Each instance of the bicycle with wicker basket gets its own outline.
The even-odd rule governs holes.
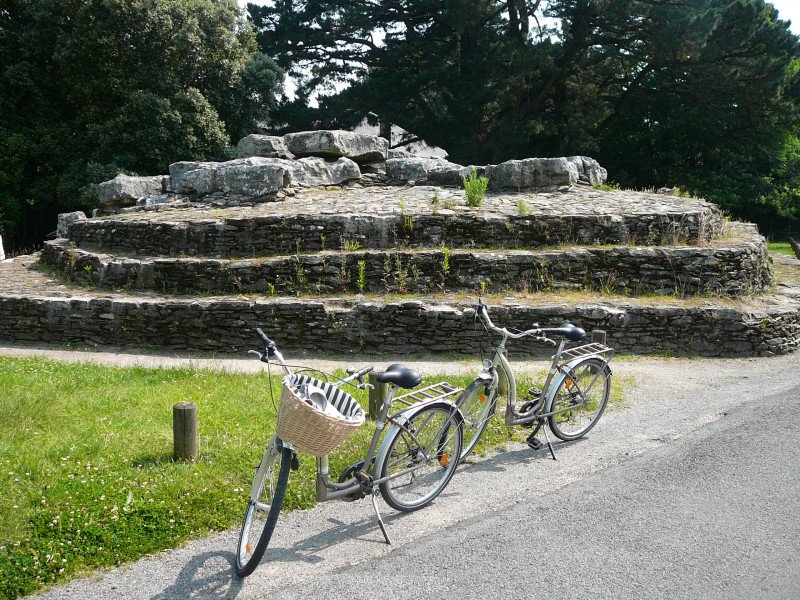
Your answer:
[[[391,542],[376,501],[379,495],[393,508],[400,511],[413,511],[428,505],[443,490],[454,474],[462,449],[462,416],[451,400],[464,391],[448,383],[441,383],[397,397],[393,396],[398,389],[411,389],[420,385],[422,378],[418,373],[401,365],[392,365],[377,377],[377,382],[388,384],[389,391],[383,403],[364,459],[346,468],[334,482],[330,479],[327,455],[365,422],[364,411],[355,399],[341,387],[347,383],[365,390],[369,385],[362,378],[374,368],[369,366],[357,371],[348,368],[348,376],[331,384],[301,372],[292,373],[275,344],[259,329],[255,330],[264,345],[264,353],[251,350],[264,362],[274,359],[285,371],[275,433],[271,436],[255,473],[237,547],[235,569],[240,576],[250,575],[262,559],[271,539],[283,502],[291,470],[298,469],[297,452],[307,453],[317,457],[316,486],[317,501],[340,499],[350,501],[370,496],[380,528],[387,543]],[[381,436],[388,423],[389,428],[381,442]]]

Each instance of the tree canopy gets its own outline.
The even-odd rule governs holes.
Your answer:
[[[365,118],[394,123],[445,149],[456,162],[479,164],[532,156],[589,155],[597,158],[619,185],[642,188],[673,184],[714,200],[735,214],[762,221],[770,215],[798,215],[798,132],[800,100],[800,42],[770,4],[757,0],[373,0],[276,0],[271,6],[248,6],[261,48],[283,68],[301,76],[296,100],[282,104],[279,119],[290,128],[352,126]],[[320,107],[310,110],[308,100],[316,92]],[[336,91],[336,82],[351,82],[344,90]]]
[[[272,60],[258,52],[254,32],[233,0],[4,0],[0,6],[0,231],[6,244],[19,247],[34,244],[55,228],[56,213],[95,206],[95,184],[123,172],[145,175],[165,173],[171,161],[225,157],[231,141],[263,128],[284,75]]]

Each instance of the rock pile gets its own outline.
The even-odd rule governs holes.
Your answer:
[[[239,159],[223,162],[177,162],[169,166],[169,176],[133,177],[121,174],[111,180],[98,185],[99,215],[138,210],[154,209],[163,204],[184,206],[192,202],[224,199],[226,205],[251,204],[279,200],[294,194],[296,189],[362,183],[458,186],[473,172],[489,178],[491,189],[499,190],[549,191],[578,184],[592,185],[606,182],[607,173],[595,160],[588,157],[534,158],[508,161],[499,165],[477,166],[462,166],[440,158],[411,156],[404,152],[388,150],[388,141],[377,136],[336,130],[322,130],[287,134],[282,137],[252,134],[239,141],[237,148]]]

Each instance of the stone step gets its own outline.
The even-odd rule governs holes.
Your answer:
[[[602,191],[579,185],[563,192],[545,193],[515,192],[488,192],[481,207],[467,207],[462,189],[423,186],[398,187],[310,189],[282,201],[252,206],[210,208],[205,204],[183,209],[141,211],[70,222],[67,235],[80,248],[95,248],[114,253],[138,253],[143,255],[237,257],[316,252],[326,249],[382,249],[402,247],[499,248],[529,248],[568,244],[618,244],[653,245],[676,243],[696,244],[710,241],[719,231],[723,221],[717,208],[706,201],[638,192]]]
[[[686,297],[699,294],[736,295],[760,292],[772,283],[766,242],[751,225],[734,224],[725,238],[704,246],[657,246],[571,247],[539,251],[438,249],[339,252],[328,251],[312,254],[246,259],[217,259],[213,258],[117,256],[79,249],[66,239],[46,243],[41,260],[78,282],[113,289],[143,289],[179,293],[264,293],[275,295],[322,293],[428,293],[445,290],[490,293],[512,290],[522,291],[595,290],[636,296],[653,293]]]
[[[152,347],[203,352],[238,352],[259,346],[253,330],[259,326],[292,357],[302,352],[376,353],[454,352],[474,356],[480,353],[484,332],[474,321],[475,294],[442,294],[409,298],[384,297],[375,299],[330,297],[294,298],[236,296],[203,298],[71,289],[34,267],[36,258],[28,256],[0,262],[0,340],[11,342],[47,342],[107,346]],[[669,352],[678,355],[729,356],[769,355],[790,352],[800,345],[800,289],[795,286],[779,286],[777,293],[732,301],[718,300],[638,299],[583,295],[579,299],[551,294],[486,296],[496,324],[523,330],[535,324],[551,325],[569,321],[589,331],[599,328],[608,332],[608,344],[623,353]],[[528,340],[509,344],[511,352],[545,356],[552,349]]]

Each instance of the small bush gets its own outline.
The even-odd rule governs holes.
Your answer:
[[[468,205],[474,207],[480,206],[483,202],[485,192],[488,186],[489,180],[490,179],[483,177],[478,178],[476,169],[474,167],[469,178],[465,175],[462,176],[464,186]]]

